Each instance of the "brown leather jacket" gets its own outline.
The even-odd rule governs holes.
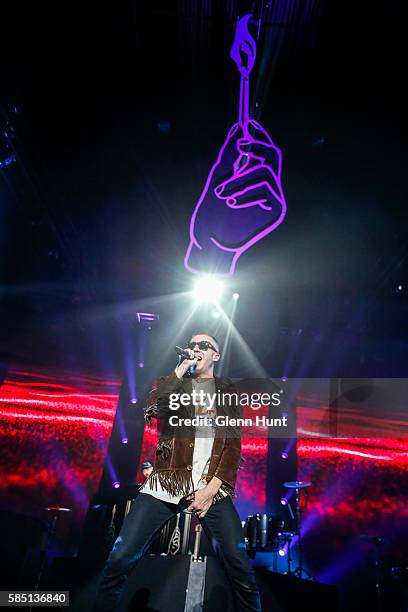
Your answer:
[[[176,411],[169,410],[169,394],[174,393],[189,393],[191,398],[192,386],[192,380],[188,378],[180,380],[173,371],[170,375],[160,378],[149,394],[144,412],[146,422],[151,426],[153,417],[157,419],[159,439],[156,451],[156,463],[149,480],[153,486],[159,482],[163,489],[174,495],[185,496],[192,492],[192,469],[195,435],[195,427],[171,427],[168,422],[168,416],[176,414],[180,418],[190,418],[194,416],[194,405],[182,406]],[[214,443],[207,476],[207,483],[214,475],[223,481],[222,490],[232,497],[235,495],[235,489],[237,473],[241,458],[241,435],[239,427],[223,427],[216,427]],[[217,415],[227,415],[231,417],[240,417],[240,409],[233,397],[229,404],[217,403]],[[224,393],[235,393],[236,389],[229,379],[215,378],[216,395]],[[223,498],[222,494],[218,493],[214,500]]]

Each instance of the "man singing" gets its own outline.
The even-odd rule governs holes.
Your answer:
[[[131,570],[143,555],[160,527],[173,516],[187,508],[196,515],[220,559],[233,590],[237,611],[261,611],[260,598],[253,570],[249,564],[242,533],[241,521],[232,501],[235,491],[236,478],[241,456],[241,441],[239,429],[230,427],[217,427],[208,424],[217,415],[239,416],[239,409],[229,394],[235,392],[230,380],[214,377],[214,365],[220,358],[218,341],[210,335],[201,333],[193,336],[187,349],[191,358],[181,362],[170,375],[160,378],[156,388],[150,392],[145,410],[145,419],[150,425],[153,418],[157,419],[159,436],[154,469],[142,487],[123,525],[102,573],[95,606],[95,612],[111,612],[117,610]],[[205,425],[170,427],[168,418],[177,413],[169,408],[169,401],[188,393],[192,400],[188,406],[184,401],[177,410],[180,421],[196,416],[206,416]],[[214,402],[214,398],[223,397],[224,392],[230,402]],[[193,372],[190,377],[186,377],[187,372]],[[199,396],[200,401],[192,402]]]

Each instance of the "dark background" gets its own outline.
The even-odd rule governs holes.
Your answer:
[[[102,343],[113,364],[120,352],[117,311],[122,308],[129,315],[142,307],[161,313],[161,341],[165,346],[174,316],[173,306],[151,298],[188,289],[193,278],[183,268],[189,219],[216,153],[236,115],[239,82],[236,68],[229,56],[237,17],[254,8],[259,15],[261,2],[175,2],[67,3],[14,3],[2,9],[1,78],[1,123],[11,137],[1,139],[2,156],[14,149],[17,161],[1,171],[1,343],[4,359],[53,360],[69,365],[73,358],[93,364]],[[251,86],[253,113],[283,151],[283,186],[289,210],[282,226],[241,257],[230,287],[242,293],[235,323],[270,375],[406,376],[407,344],[403,328],[407,306],[405,173],[405,143],[401,134],[403,111],[403,20],[396,6],[376,8],[356,2],[283,2],[264,4],[256,67]]]
[[[229,55],[237,16],[263,7],[256,65],[251,79],[252,111],[283,151],[283,186],[289,211],[282,226],[240,258],[235,276],[227,283],[226,293],[240,292],[235,324],[268,375],[275,377],[403,377],[407,375],[407,316],[406,145],[401,132],[406,106],[402,96],[405,78],[405,23],[401,6],[337,1],[160,0],[103,4],[90,2],[34,3],[18,2],[2,7],[0,55],[0,162],[15,154],[16,161],[0,170],[0,385],[15,362],[27,373],[37,365],[52,375],[58,366],[79,377],[93,370],[103,381],[129,379],[140,358],[138,340],[146,339],[145,370],[135,377],[145,385],[174,362],[173,344],[182,342],[189,330],[179,324],[189,314],[192,297],[173,297],[189,289],[193,280],[183,267],[190,216],[226,132],[236,120],[239,78]],[[343,565],[354,576],[356,593],[367,594],[350,559],[364,565],[366,557],[355,554],[362,542],[350,544],[343,535],[353,529],[389,530],[396,545],[390,562],[407,565],[398,542],[403,541],[405,445],[386,440],[378,452],[387,457],[382,466],[375,448],[364,442],[352,452],[326,457],[324,448],[299,446],[300,476],[318,483],[309,507],[315,519],[308,546],[326,567],[320,579],[335,582]],[[228,375],[241,376],[252,363],[235,336],[230,347]],[[198,311],[189,331],[218,328],[223,340],[225,325],[212,319],[210,308]],[[160,314],[148,341],[147,327],[136,326],[136,311]]]

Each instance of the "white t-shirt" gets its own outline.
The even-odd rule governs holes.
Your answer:
[[[215,427],[211,425],[200,425],[195,427],[195,440],[192,467],[192,478],[193,486],[189,494],[207,485],[205,478],[208,472],[214,442],[215,432]],[[195,402],[195,412],[196,416],[204,416],[211,419],[215,418],[216,414],[215,403],[211,410],[208,398],[215,393],[215,382],[213,378],[205,379],[192,379],[192,387],[198,394],[202,390],[203,403],[199,401]],[[176,504],[185,496],[183,495],[172,495],[163,489],[158,481],[156,490],[151,485],[148,478],[140,490],[140,492],[149,494],[163,501]]]

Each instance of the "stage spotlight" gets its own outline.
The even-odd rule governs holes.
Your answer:
[[[220,300],[223,290],[223,286],[220,280],[215,277],[211,276],[205,276],[197,280],[194,286],[193,291],[194,298],[197,303],[216,303]]]
[[[402,285],[398,285],[397,289],[398,291],[402,291],[403,287]]]
[[[0,168],[5,168],[15,162],[16,162],[16,158],[14,154],[13,154],[3,158],[0,158]]]
[[[282,548],[278,550],[278,554],[282,557],[284,557],[286,553],[285,549]]]
[[[139,362],[139,368],[144,368],[144,362]]]
[[[237,301],[239,299],[240,295],[239,293],[233,293],[233,295],[232,296],[235,301]]]
[[[137,398],[136,397],[132,397],[131,399],[131,403],[134,404],[138,403],[137,402]]]
[[[281,456],[281,458],[285,460],[288,459],[288,452],[286,451],[282,451]]]
[[[214,310],[212,313],[213,318],[219,318],[220,316],[220,312],[218,310]]]
[[[128,442],[128,438],[127,437],[123,437],[122,439],[122,443],[125,444],[129,443]]]
[[[282,497],[284,498],[281,498],[280,502],[282,506],[286,506],[288,503],[288,501],[286,497]]]
[[[120,487],[120,483],[119,481],[115,481],[113,484],[113,487],[117,489],[118,488]]]
[[[160,319],[159,315],[154,313],[137,312],[136,315],[137,318],[139,323],[142,324],[149,326],[151,323],[159,321]]]

